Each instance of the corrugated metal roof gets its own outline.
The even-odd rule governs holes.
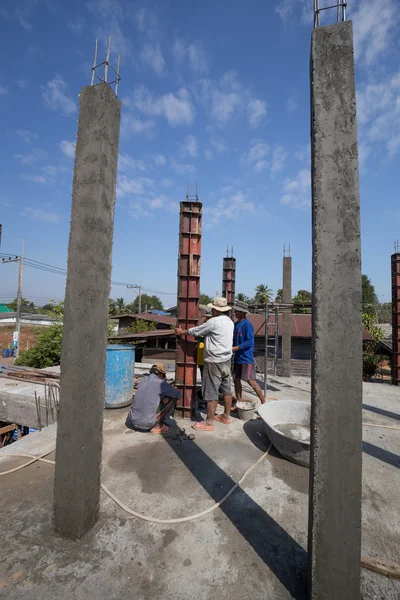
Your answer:
[[[160,323],[166,325],[176,325],[176,318],[171,316],[167,316],[155,314],[147,312],[148,313],[142,313],[138,314],[132,313],[126,313],[110,317],[110,319],[114,320],[118,320],[124,318],[140,319],[143,320]]]
[[[128,340],[143,339],[161,337],[166,337],[175,336],[175,331],[170,329],[159,329],[161,330],[156,330],[145,332],[136,333],[124,334],[113,336],[108,339],[124,339]]]
[[[293,338],[312,338],[312,316],[309,314],[293,314],[291,324],[291,334]],[[248,318],[252,323],[254,328],[255,336],[265,336],[265,317],[261,314],[249,314]],[[268,335],[272,337],[275,335],[275,315],[271,315],[269,319],[268,328]],[[363,332],[363,341],[370,341],[373,339],[367,330],[364,327]],[[282,334],[282,315],[279,315],[278,320],[278,334],[280,338]]]

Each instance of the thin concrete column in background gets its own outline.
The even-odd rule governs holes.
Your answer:
[[[314,29],[312,34],[311,69],[312,201],[313,235],[313,350],[309,538],[310,596],[313,600],[355,600],[360,597],[362,397],[362,343],[360,213],[354,60],[352,23],[348,21]]]
[[[282,371],[281,375],[284,377],[290,377],[291,371],[291,328],[292,314],[290,308],[283,311],[282,324]],[[291,303],[292,293],[292,258],[284,256],[283,259],[283,292],[282,297],[283,303]]]
[[[103,416],[105,389],[105,371],[111,262],[121,105],[107,83],[84,88],[80,95],[80,109],[73,182],[71,223],[68,254],[68,266],[61,365],[60,400],[57,437],[54,495],[55,529],[61,536],[79,540],[95,523],[99,515]]]

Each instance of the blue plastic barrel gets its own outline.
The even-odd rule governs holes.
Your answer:
[[[106,356],[106,377],[105,408],[120,408],[130,405],[132,401],[134,378],[135,350],[134,346],[117,344],[119,345],[108,345]]]
[[[9,349],[3,349],[2,352],[2,358],[8,358],[9,355],[8,350]]]

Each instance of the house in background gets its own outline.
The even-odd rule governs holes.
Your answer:
[[[20,319],[21,325],[48,326],[53,324],[59,322],[57,319],[53,318],[46,314],[26,313],[22,313]],[[5,325],[16,324],[16,312],[10,311],[12,312],[5,312],[0,313],[0,326]]]
[[[153,312],[148,312],[139,314],[131,313],[126,313],[110,317],[110,320],[114,321],[118,321],[118,335],[122,335],[126,333],[129,328],[138,320],[146,321],[155,325],[156,329],[163,329],[174,328],[176,325],[176,318],[172,316],[160,315]]]
[[[14,312],[13,311],[13,310],[9,308],[4,304],[1,304],[0,302],[0,313]]]

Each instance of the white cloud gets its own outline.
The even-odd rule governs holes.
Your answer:
[[[185,164],[179,163],[174,159],[176,158],[171,158],[171,166],[174,171],[178,174],[191,174],[196,172],[196,168],[194,166],[190,164]]]
[[[282,170],[288,155],[287,151],[281,146],[277,146],[273,151],[272,157],[271,170],[271,174],[276,174]]]
[[[143,161],[144,160],[137,160],[133,158],[127,154],[120,153],[118,160],[118,170],[121,172],[134,172],[139,171],[143,172],[147,170]]]
[[[34,175],[30,176],[28,175],[24,175],[23,178],[30,181],[37,183],[46,184],[47,182],[44,176],[38,175]]]
[[[390,159],[397,154],[400,149],[400,71],[390,76],[382,76],[377,80],[371,80],[360,87],[357,93],[357,111],[361,152],[361,158],[365,161],[368,156],[373,153],[373,147],[377,146],[380,157],[386,153]]]
[[[157,209],[161,208],[166,204],[167,198],[167,197],[163,195],[159,195],[149,200],[148,205],[150,209]]]
[[[299,11],[300,9],[300,18],[303,23],[308,22],[306,23],[312,22],[313,14],[313,10],[312,5],[309,0],[279,0],[275,6],[275,12],[279,15],[283,22],[287,22],[295,15],[296,22],[298,21]]]
[[[141,60],[144,65],[152,68],[157,75],[161,76],[164,72],[165,61],[162,54],[160,46],[158,44],[154,46],[149,44],[145,44],[142,48],[140,55]]]
[[[153,157],[154,158],[154,162],[159,166],[164,165],[167,161],[166,157],[165,156],[161,154],[158,154]]]
[[[246,195],[241,190],[237,190],[234,194],[229,195],[229,190],[213,207],[207,206],[203,206],[203,212],[205,216],[206,225],[209,229],[222,223],[225,224],[227,220],[236,221],[244,215],[247,217],[251,215],[259,216],[268,214],[263,205],[254,203],[255,202],[249,200]]]
[[[30,154],[13,154],[13,158],[18,160],[24,165],[34,165],[38,163],[47,159],[47,154],[43,151],[37,148],[33,148]]]
[[[162,187],[168,188],[172,187],[173,183],[170,179],[166,178],[162,179],[161,184],[164,186]]]
[[[112,53],[121,53],[122,58],[130,55],[132,51],[132,45],[130,37],[125,37],[122,31],[122,26],[128,17],[128,8],[117,0],[93,0],[86,4],[89,11],[93,13],[93,17],[90,21],[94,21],[94,33],[96,37],[101,43],[102,48],[99,48],[99,56],[105,55],[109,35],[112,39]]]
[[[0,96],[2,96],[8,94],[8,90],[9,91],[7,87],[1,84],[0,85]]]
[[[27,81],[23,79],[17,79],[16,81],[15,79],[15,83],[21,90],[25,91],[28,89],[29,85]]]
[[[42,209],[29,207],[25,207],[20,214],[23,216],[35,221],[40,221],[55,224],[59,223],[60,219],[60,215],[54,213],[43,211]]]
[[[268,168],[270,162],[266,158],[270,151],[269,146],[264,142],[256,140],[251,141],[251,147],[249,151],[242,156],[241,162],[251,165],[254,169],[255,172],[259,173]]]
[[[64,115],[69,115],[74,113],[77,111],[77,107],[75,103],[67,94],[67,85],[64,80],[59,74],[54,79],[50,81],[44,86],[42,86],[42,94],[46,103],[51,109],[59,111]]]
[[[196,138],[192,135],[188,135],[185,139],[184,146],[183,145],[184,155],[188,155],[192,157],[197,157],[198,153],[198,146]]]
[[[217,80],[209,79],[202,79],[193,88],[195,92],[203,103],[207,110],[211,111],[211,116],[217,125],[223,125],[235,118],[239,116],[246,116],[252,127],[256,127],[267,112],[267,103],[254,97],[250,89],[246,88],[239,79],[236,71],[230,71],[223,74],[223,76]]]
[[[205,74],[208,70],[208,64],[206,52],[200,42],[187,43],[181,39],[176,39],[173,46],[173,54],[178,64],[182,64],[187,61],[190,69],[194,72],[200,74]]]
[[[280,200],[280,204],[297,209],[305,209],[311,206],[311,177],[310,170],[306,169],[301,169],[295,178],[287,178],[284,183],[283,191],[283,195]]]
[[[81,16],[76,16],[75,19],[67,24],[68,29],[78,37],[81,38],[86,25],[84,20]]]
[[[73,159],[75,155],[75,143],[71,141],[66,140],[62,140],[59,145],[60,148],[64,155],[68,158]]]
[[[160,30],[160,26],[158,18],[156,14],[151,10],[147,8],[141,7],[136,13],[136,21],[139,31],[145,35],[150,39],[159,39],[162,33]]]
[[[19,137],[25,142],[29,144],[32,143],[33,140],[37,138],[37,133],[35,133],[29,130],[25,129],[17,129],[16,133],[18,137]]]
[[[298,104],[297,99],[295,95],[290,95],[286,103],[286,107],[287,111],[291,113],[296,111],[298,108]]]
[[[228,147],[224,140],[220,137],[213,135],[210,139],[210,144],[217,153],[224,153],[228,151]]]
[[[306,145],[299,147],[295,153],[295,157],[299,160],[301,161],[310,160],[311,146],[310,144],[306,144]]]
[[[204,153],[206,160],[210,161],[214,159],[214,155],[211,149],[210,148],[206,148],[204,151]]]
[[[355,55],[356,59],[365,62],[366,65],[370,65],[376,62],[384,52],[391,48],[396,41],[395,35],[396,31],[396,26],[399,20],[399,7],[396,0],[379,0],[379,7],[378,13],[375,0],[363,0],[352,13],[354,32]]]
[[[57,177],[59,175],[63,173],[65,173],[69,171],[69,169],[64,166],[60,165],[61,166],[51,165],[46,165],[42,167],[41,166],[41,170],[46,179],[46,183],[50,182],[54,183],[53,179]]]
[[[263,118],[267,113],[267,103],[258,99],[253,98],[249,102],[247,108],[248,118],[250,126],[254,128],[260,125]]]
[[[144,114],[152,116],[162,116],[166,118],[169,124],[173,127],[180,125],[191,124],[195,116],[195,109],[192,103],[189,91],[184,88],[182,88],[175,93],[168,93],[154,98],[149,90],[144,86],[139,86],[134,93],[134,103],[137,109]]]
[[[154,180],[146,177],[138,177],[134,179],[129,177],[125,175],[120,175],[117,182],[117,196],[121,197],[125,195],[139,196],[143,196],[147,195],[154,184]]]
[[[0,206],[9,208],[10,206],[11,208],[11,204],[7,201],[5,200],[1,200],[0,198]],[[3,197],[6,197],[2,195],[0,195]]]
[[[142,204],[138,201],[133,201],[135,202],[130,202],[130,209],[129,211],[131,216],[136,220],[147,217],[151,217],[152,215],[151,211],[144,208]]]

